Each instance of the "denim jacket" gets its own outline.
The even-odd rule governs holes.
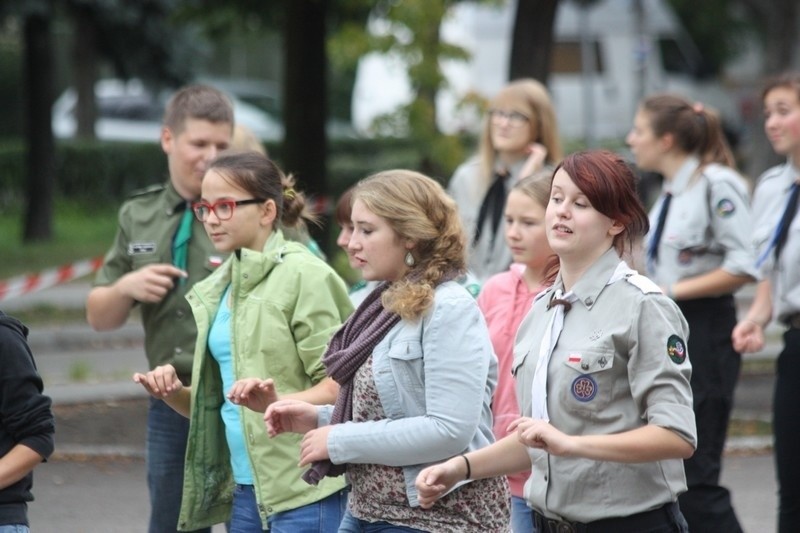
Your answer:
[[[328,449],[331,461],[337,464],[347,463],[378,464],[403,467],[408,501],[413,508],[419,505],[414,483],[418,473],[425,467],[456,455],[484,447],[494,442],[492,427],[491,400],[497,381],[497,362],[484,319],[474,299],[469,292],[455,282],[447,282],[436,288],[433,307],[418,321],[401,320],[374,349],[372,365],[375,383],[386,418],[378,421],[350,422],[333,426],[328,437]],[[319,407],[318,420],[320,425],[328,424],[333,406]]]

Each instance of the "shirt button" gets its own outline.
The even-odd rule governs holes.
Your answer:
[[[176,316],[179,318],[183,318],[184,314],[185,313],[181,310],[177,310],[176,312]]]
[[[245,273],[242,277],[245,279],[248,279],[249,277],[249,275]]]
[[[180,347],[175,347],[174,352],[176,354],[181,354],[182,352],[182,348]]]
[[[585,362],[582,362],[581,365],[581,369],[584,370],[588,370],[589,368],[589,364]]]
[[[587,307],[591,307],[592,306],[594,302],[592,297],[587,297],[584,301],[584,302]]]

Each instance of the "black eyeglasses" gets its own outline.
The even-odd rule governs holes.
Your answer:
[[[497,109],[490,109],[488,113],[492,120],[497,121],[507,119],[512,126],[519,126],[529,122],[529,117],[517,111],[508,111]]]
[[[236,206],[261,203],[267,200],[256,198],[243,200],[233,200],[229,199],[219,200],[213,204],[203,201],[199,201],[192,204],[192,209],[197,219],[203,223],[207,220],[209,215],[213,212],[219,221],[229,220],[233,215]]]

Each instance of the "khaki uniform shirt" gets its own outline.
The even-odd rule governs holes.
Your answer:
[[[785,209],[792,183],[800,176],[800,168],[790,161],[785,164],[771,168],[760,177],[754,194],[753,203],[754,222],[753,243],[759,255],[764,251],[771,241],[776,227]],[[794,217],[778,263],[774,262],[774,249],[769,251],[761,267],[761,274],[771,280],[773,316],[783,322],[788,316],[800,311],[800,245],[800,214]]]
[[[680,280],[700,275],[719,268],[734,275],[758,276],[750,237],[752,223],[747,186],[743,179],[732,169],[718,164],[710,164],[701,169],[697,158],[689,157],[671,182],[665,181],[663,189],[673,195],[658,248],[658,258],[653,271],[648,271],[648,276],[661,287],[667,287]],[[649,246],[649,240],[653,237],[663,202],[663,195],[650,212],[650,232],[646,238],[645,251]]]
[[[672,430],[694,446],[697,440],[690,383],[691,367],[686,348],[688,325],[675,303],[664,295],[653,282],[629,269],[612,248],[591,266],[572,289],[578,299],[566,313],[563,328],[552,353],[547,371],[547,406],[551,424],[568,435],[607,434],[619,433],[652,424]],[[678,494],[687,490],[682,460],[676,459],[634,464],[596,461],[582,458],[557,457],[531,447],[532,474],[525,488],[525,496],[532,508],[549,517],[565,520],[587,522],[615,516],[625,516],[653,509],[676,500]],[[541,293],[521,325],[515,342],[513,367],[517,385],[517,395],[523,416],[531,416],[531,388],[543,333],[555,309],[546,309],[555,289],[564,287],[559,276],[553,287]]]
[[[187,204],[171,184],[167,183],[149,188],[132,196],[120,208],[118,229],[113,245],[107,254],[94,282],[95,286],[111,285],[125,274],[151,264],[162,263],[172,264],[172,240]],[[145,334],[145,349],[150,368],[165,364],[173,364],[184,385],[190,383],[196,329],[191,310],[185,296],[191,286],[196,282],[204,278],[225,260],[226,255],[215,250],[201,223],[194,218],[187,260],[188,279],[182,282],[176,280],[176,285],[161,302],[140,304],[142,318]]]

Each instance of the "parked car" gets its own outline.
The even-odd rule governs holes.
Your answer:
[[[97,112],[95,131],[97,138],[104,140],[156,142],[160,139],[161,123],[165,105],[172,91],[154,92],[139,80],[102,79],[95,84]],[[275,141],[283,138],[283,125],[265,111],[228,93],[234,106],[235,121],[247,126],[260,138],[265,141]],[[58,138],[73,138],[78,125],[75,116],[77,101],[77,94],[74,88],[67,88],[54,103],[52,117],[53,134]]]

